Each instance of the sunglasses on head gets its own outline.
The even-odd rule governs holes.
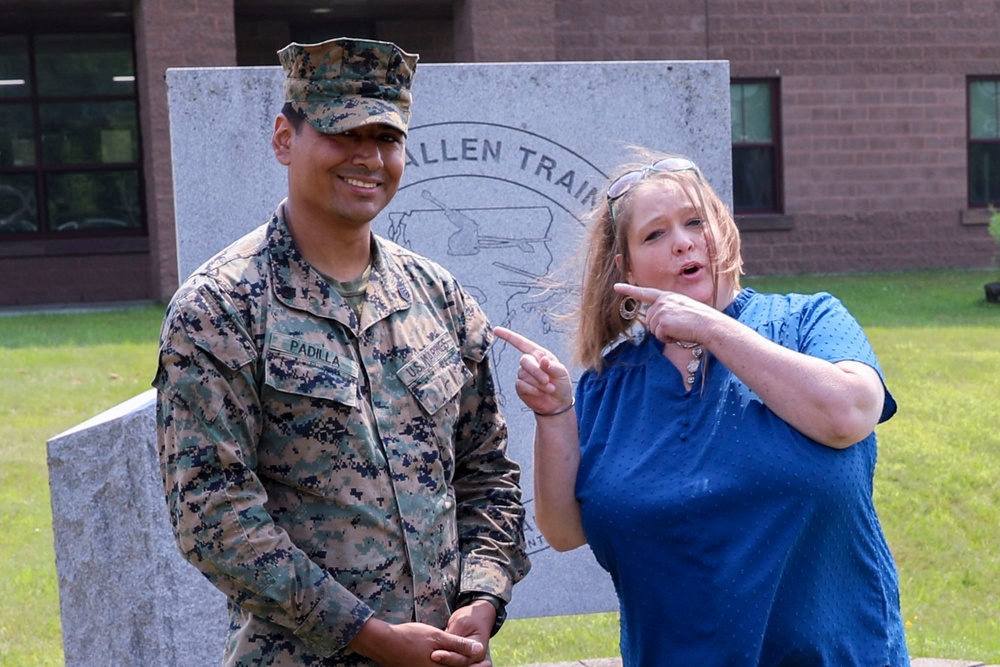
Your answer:
[[[612,223],[616,222],[613,203],[627,193],[650,173],[681,172],[691,170],[700,176],[697,166],[689,159],[677,157],[669,157],[657,161],[647,167],[627,172],[611,183],[606,194]]]

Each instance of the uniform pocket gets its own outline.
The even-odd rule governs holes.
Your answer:
[[[434,414],[455,397],[463,386],[472,378],[472,374],[466,366],[453,339],[446,333],[442,333],[423,350],[397,371],[397,376],[428,414]]]
[[[354,408],[357,402],[359,367],[355,360],[339,356],[323,346],[307,344],[282,334],[273,334],[265,360],[264,383],[278,391],[310,398],[333,401]]]
[[[265,427],[257,452],[257,472],[263,478],[316,495],[327,497],[341,492],[334,484],[338,469],[352,466],[366,452],[364,437],[350,429],[358,404],[359,366],[353,359],[338,355],[336,348],[324,346],[322,341],[308,341],[278,333],[271,333],[263,358],[263,384],[260,397]],[[281,504],[281,488],[272,486],[268,490],[273,502]]]

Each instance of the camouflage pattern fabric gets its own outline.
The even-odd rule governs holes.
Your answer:
[[[241,239],[201,267],[176,293],[164,319],[156,378],[160,463],[170,517],[182,554],[229,598],[230,624],[226,665],[371,665],[344,648],[371,615],[394,624],[414,620],[444,628],[460,592],[485,591],[509,601],[512,586],[528,572],[518,467],[506,454],[507,429],[497,403],[488,351],[493,334],[481,309],[440,266],[373,235],[373,268],[361,319],[297,251],[279,209],[270,223]]]
[[[405,134],[408,128],[412,95],[410,90],[419,56],[405,52],[390,42],[341,38],[311,45],[291,43],[277,53],[286,75],[285,100],[304,115],[319,132],[334,134],[347,131],[363,125],[381,123],[395,127]]]

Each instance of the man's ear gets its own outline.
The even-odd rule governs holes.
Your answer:
[[[272,139],[272,149],[277,160],[281,164],[285,166],[289,166],[291,159],[291,145],[294,135],[294,130],[289,121],[282,113],[275,117]]]

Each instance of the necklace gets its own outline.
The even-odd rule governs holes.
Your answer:
[[[681,348],[692,351],[693,360],[689,361],[686,367],[688,374],[685,379],[688,385],[693,385],[696,378],[695,375],[700,367],[703,354],[703,349],[700,343],[694,342],[687,342],[678,340],[674,342]]]

